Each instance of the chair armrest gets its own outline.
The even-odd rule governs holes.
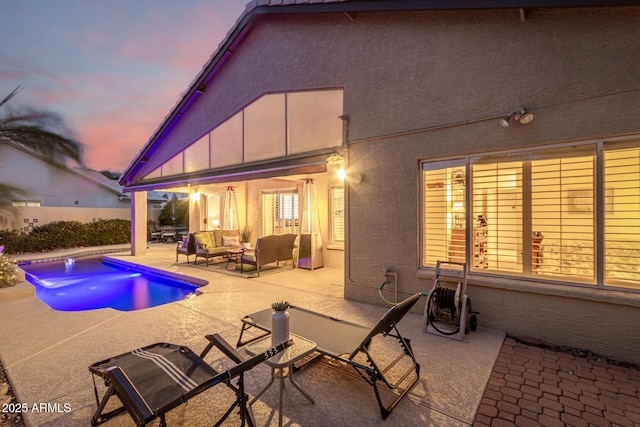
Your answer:
[[[244,356],[241,354],[234,348],[225,340],[220,335],[216,333],[217,334],[210,334],[205,336],[209,341],[209,343],[203,351],[200,356],[202,358],[210,351],[213,346],[217,348],[229,358],[236,363],[240,363],[246,360]]]
[[[242,251],[242,256],[244,256],[246,254],[253,254],[258,257],[259,249],[251,248],[243,248]]]
[[[153,411],[126,374],[118,365],[107,369],[106,374],[110,382],[114,386],[118,393],[118,397],[122,400],[131,411],[130,413],[136,418],[137,425],[142,423],[145,425],[156,417]]]

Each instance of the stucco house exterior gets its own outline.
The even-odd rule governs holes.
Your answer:
[[[190,231],[225,226],[225,196],[233,192],[240,225],[249,223],[259,236],[290,231],[310,234],[323,255],[324,266],[344,268],[345,298],[380,303],[378,291],[385,270],[397,276],[397,297],[431,289],[437,260],[465,262],[473,308],[479,312],[479,326],[503,330],[512,335],[588,349],[611,358],[640,363],[640,163],[640,48],[640,9],[635,2],[559,1],[489,1],[464,2],[383,0],[321,1],[252,1],[186,91],[122,176],[121,183],[132,194],[133,254],[146,251],[144,205],[146,191],[167,190],[191,193]]]
[[[0,205],[0,229],[29,231],[35,227],[62,220],[74,220],[84,223],[110,219],[130,219],[130,197],[117,182],[109,179],[97,171],[84,168],[74,168],[48,158],[9,140],[3,139],[0,143],[0,182],[23,190],[24,194],[16,194],[14,198]],[[157,218],[162,205],[166,200],[152,193],[148,199],[150,218]]]

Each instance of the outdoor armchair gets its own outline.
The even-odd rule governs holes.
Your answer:
[[[178,262],[178,255],[182,254],[187,257],[187,264],[189,261],[189,256],[196,253],[196,248],[195,239],[192,233],[190,233],[186,236],[183,236],[181,240],[178,242],[176,250],[176,262]]]
[[[162,232],[157,227],[153,225],[149,225],[148,228],[150,234],[149,238],[151,239],[149,240],[155,240],[157,243],[162,237]]]

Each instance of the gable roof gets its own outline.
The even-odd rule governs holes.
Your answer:
[[[524,19],[526,9],[539,8],[630,6],[640,4],[639,0],[430,0],[252,0],[246,6],[244,11],[210,57],[196,77],[121,176],[120,183],[123,187],[133,186],[141,177],[136,174],[142,165],[147,162],[155,147],[161,144],[164,138],[197,98],[206,90],[207,83],[214,78],[226,61],[227,51],[235,50],[258,17],[274,14],[323,13],[338,12],[348,14],[359,12],[438,10],[485,9],[520,9],[522,19]]]

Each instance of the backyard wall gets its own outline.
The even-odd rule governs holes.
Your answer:
[[[27,232],[31,230],[35,227],[40,226],[56,221],[77,221],[83,223],[88,223],[103,220],[117,219],[130,220],[131,216],[130,208],[83,208],[61,207],[21,207],[5,206],[0,208],[0,229],[9,230],[21,230]]]

